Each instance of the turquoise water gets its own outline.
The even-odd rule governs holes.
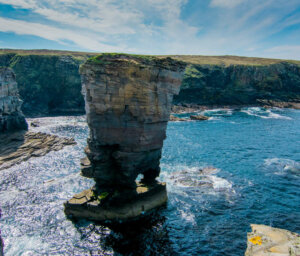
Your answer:
[[[264,224],[286,229],[300,233],[300,110],[280,109],[245,108],[240,110],[223,109],[200,112],[212,118],[207,121],[169,122],[161,163],[162,172],[159,179],[167,182],[169,199],[167,205],[152,213],[150,218],[126,225],[106,227],[88,221],[72,222],[66,219],[63,210],[63,202],[76,193],[91,186],[93,182],[79,176],[79,161],[83,155],[83,149],[86,143],[87,127],[83,117],[54,117],[37,119],[42,125],[33,130],[49,132],[63,136],[75,137],[79,145],[67,147],[59,152],[52,152],[44,157],[34,159],[0,172],[0,206],[3,214],[0,224],[6,255],[217,255],[243,255],[246,248],[246,236],[251,223]]]

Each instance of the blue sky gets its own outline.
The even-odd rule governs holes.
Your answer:
[[[0,0],[0,48],[45,49],[54,49],[103,52],[122,52],[152,54],[190,54],[213,55],[235,55],[293,59],[300,59],[300,0]]]

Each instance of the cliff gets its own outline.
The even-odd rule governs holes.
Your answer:
[[[11,69],[7,68],[0,68],[0,132],[3,132],[17,130],[27,130],[27,124],[21,110],[22,101],[20,100],[18,92],[18,87],[15,79],[15,75]]]
[[[80,69],[82,80],[83,91],[86,107],[87,120],[90,130],[88,145],[85,151],[87,156],[82,162],[81,172],[83,176],[94,179],[96,184],[92,192],[101,197],[105,193],[110,199],[110,208],[105,211],[105,219],[116,218],[113,216],[134,217],[143,211],[157,206],[166,200],[165,185],[156,184],[155,178],[159,176],[161,152],[172,105],[173,95],[178,94],[182,80],[185,64],[168,58],[161,59],[145,56],[118,54],[102,54],[87,61]],[[82,211],[75,213],[73,205],[77,205],[76,198],[83,198],[92,193],[87,192],[83,195],[78,195],[66,205],[66,212],[83,217]],[[101,220],[104,216],[98,211],[94,210],[89,216],[89,207],[81,209],[85,212],[85,217]],[[124,198],[124,194],[126,202],[133,200],[133,204],[125,206],[132,210],[119,214],[120,208],[124,208],[124,202],[120,204]],[[137,184],[136,179],[139,174],[143,175],[142,184]],[[87,206],[91,200],[91,196],[87,196]],[[111,212],[111,208],[115,208],[116,206],[119,210]],[[142,201],[142,205],[138,206],[134,203]],[[117,190],[121,195],[114,195]]]
[[[224,105],[261,104],[261,100],[272,100],[278,102],[300,102],[300,62],[298,61],[230,56],[183,56],[178,55],[169,57],[184,62],[188,65],[185,73],[180,94],[174,98],[175,104]],[[0,50],[0,66],[8,66],[15,70],[21,98],[24,102],[22,109],[26,115],[44,115],[78,113],[84,113],[84,102],[81,92],[81,85],[79,71],[79,66],[90,57],[97,55],[90,53],[55,51],[37,50],[33,51],[11,50]],[[158,56],[159,59],[167,56]]]
[[[70,114],[84,113],[84,101],[81,92],[81,82],[79,72],[79,65],[88,58],[88,55],[72,55],[51,54],[43,52],[43,54],[35,53],[31,54],[11,52],[9,53],[0,54],[0,66],[7,66],[13,69],[16,75],[17,82],[19,86],[19,92],[21,97],[24,102],[22,109],[26,116],[61,114]]]
[[[182,103],[190,103],[202,105],[229,105],[256,104],[263,100],[268,100],[288,102],[289,101],[296,102],[300,102],[300,65],[293,63],[283,62],[267,65],[228,65],[230,66],[221,65],[191,64],[186,70],[180,93],[174,100],[175,104]]]

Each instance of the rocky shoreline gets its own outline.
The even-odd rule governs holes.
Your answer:
[[[238,109],[250,107],[277,108],[283,108],[300,109],[300,102],[286,102],[267,100],[261,100],[256,104],[252,104],[230,105],[208,105],[186,104],[182,103],[184,104],[173,105],[172,108],[172,114],[176,114],[189,113],[207,110],[220,109]]]
[[[60,150],[64,147],[70,145],[75,145],[76,143],[73,138],[62,138],[57,136],[39,132],[38,133],[29,131],[22,131],[18,132],[13,132],[0,135],[0,170],[4,170],[29,159],[33,157],[38,157],[43,156],[52,151],[56,151]]]
[[[287,230],[271,227],[269,226],[252,224],[251,225],[252,232],[248,233],[247,240],[247,249],[244,256],[296,256],[300,255],[300,235],[296,233],[293,233]]]

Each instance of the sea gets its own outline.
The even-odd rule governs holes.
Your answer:
[[[28,119],[29,123],[33,121],[39,123],[39,127],[29,127],[33,131],[50,133],[60,136],[76,138],[77,146],[68,146],[57,152],[51,152],[44,157],[34,158],[0,172],[0,207],[2,214],[0,222],[1,235],[4,242],[4,251],[6,256],[57,255],[178,255],[243,256],[247,246],[247,232],[251,231],[250,224],[263,224],[300,233],[300,110],[272,108],[247,107],[239,109],[214,109],[196,112],[192,114],[202,114],[211,118],[205,121],[169,122],[161,160],[161,172],[159,180],[167,183],[168,201],[166,205],[148,213],[139,220],[129,223],[108,224],[104,225],[86,220],[75,221],[67,218],[64,213],[63,203],[77,193],[94,185],[92,180],[80,176],[80,160],[84,155],[88,131],[85,116],[68,116]],[[192,113],[183,113],[176,116],[187,118]]]

